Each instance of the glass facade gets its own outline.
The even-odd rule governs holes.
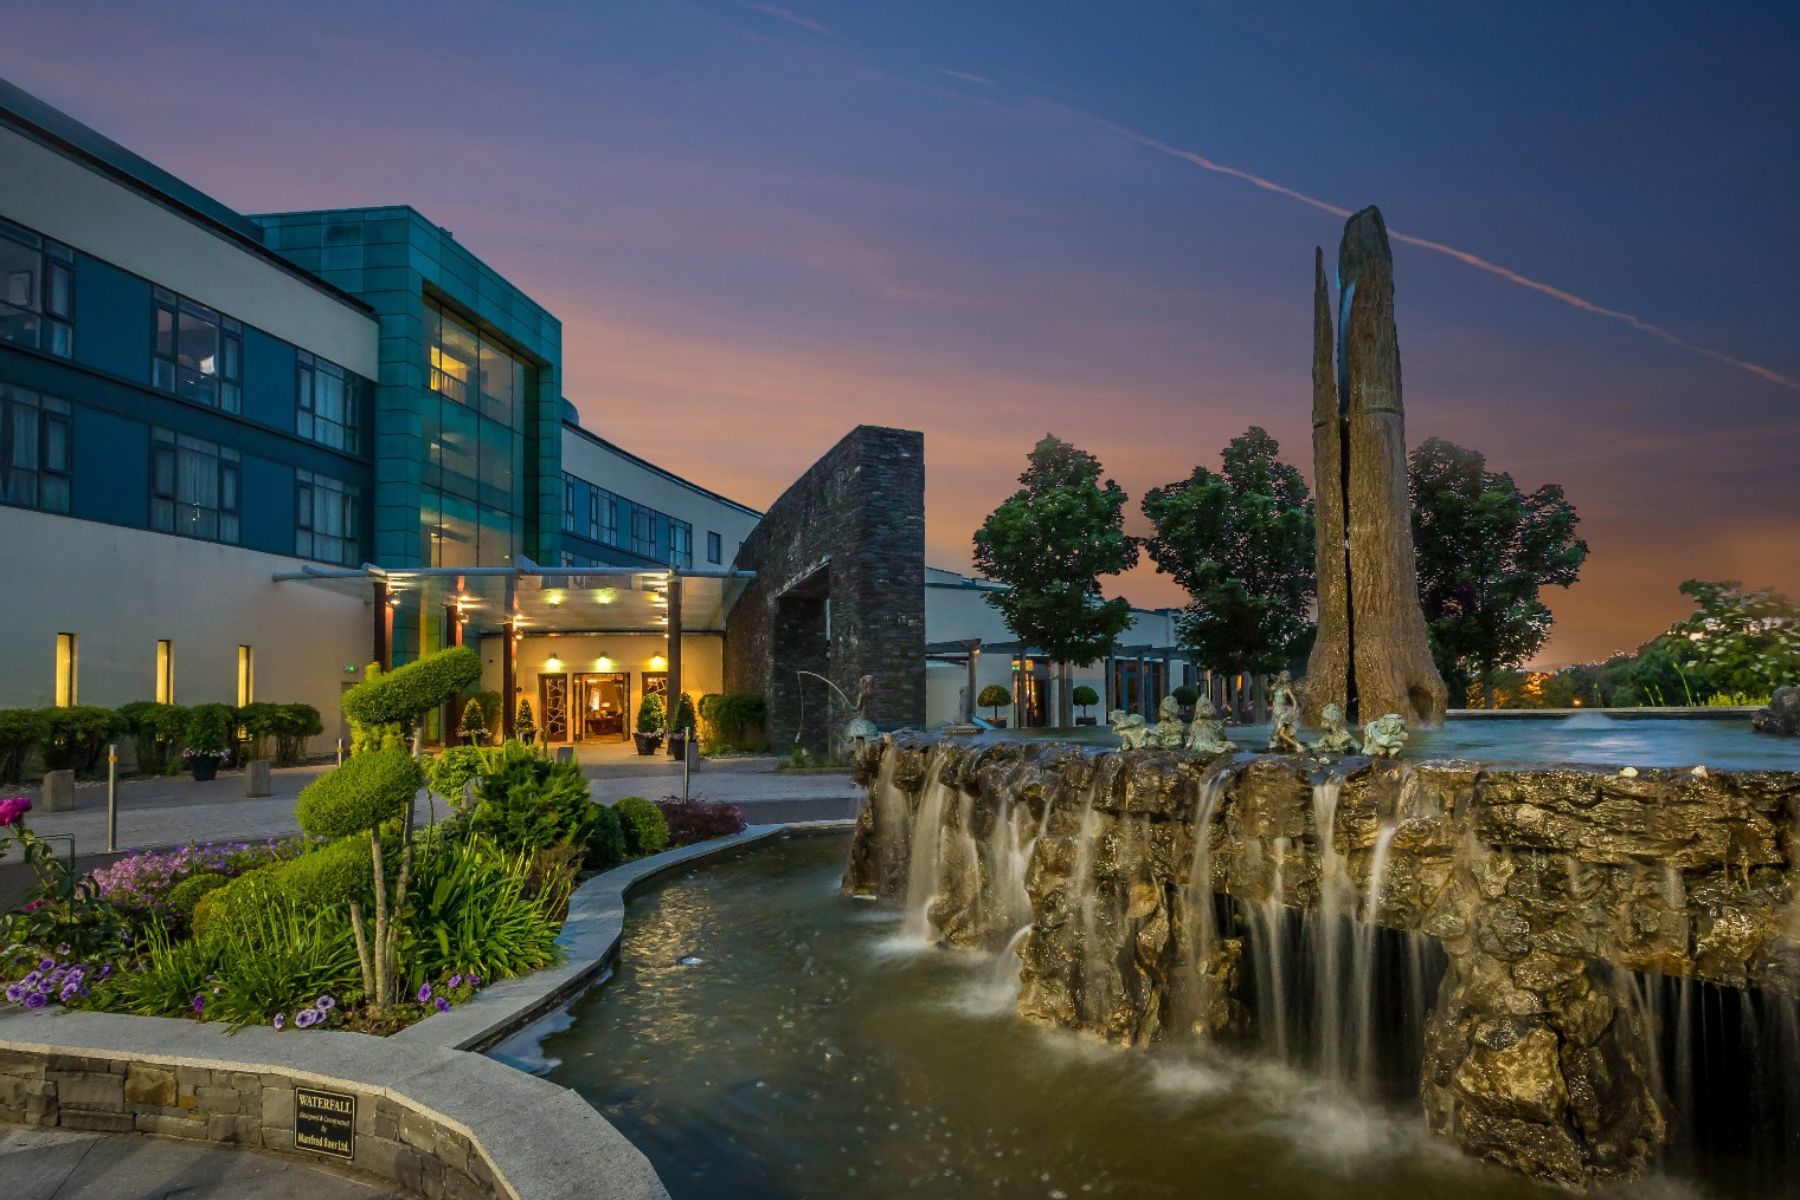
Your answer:
[[[534,372],[530,366],[504,346],[442,306],[428,303],[425,307],[429,389],[435,402],[427,407],[423,423],[428,450],[421,507],[422,559],[432,566],[506,565],[521,553],[522,483],[525,474],[523,425],[524,403]]]
[[[0,383],[0,499],[9,504],[64,513],[69,512],[71,497],[71,408],[67,401]]]
[[[73,351],[73,256],[71,248],[0,219],[0,340],[68,358]]]
[[[241,538],[240,454],[237,450],[165,429],[153,430],[150,510],[152,528],[189,537],[236,544]]]
[[[693,524],[620,496],[586,480],[564,472],[562,530],[595,543],[622,550],[640,558],[684,568],[694,566]],[[709,534],[709,555],[717,551],[718,534]]]
[[[152,385],[190,401],[232,413],[242,412],[242,327],[239,321],[159,287],[153,289],[154,334],[153,338]]]

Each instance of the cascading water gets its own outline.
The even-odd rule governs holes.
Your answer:
[[[912,827],[902,932],[908,940],[927,941],[934,935],[930,909],[938,894],[942,875],[942,842],[944,830],[944,813],[951,791],[941,783],[942,755],[933,754],[928,766],[925,785]]]

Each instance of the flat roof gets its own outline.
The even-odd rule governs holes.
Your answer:
[[[261,227],[245,216],[30,93],[0,77],[0,118],[24,133],[199,224],[337,300],[368,314],[374,310],[355,296],[302,269],[263,244]]]
[[[603,449],[616,454],[639,466],[709,499],[728,505],[760,520],[764,513],[715,492],[645,459],[588,430],[576,421],[564,416],[562,420],[564,429],[575,433]]]

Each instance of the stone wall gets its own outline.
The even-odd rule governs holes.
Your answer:
[[[821,458],[773,504],[739,551],[734,566],[757,573],[728,616],[724,671],[726,690],[765,695],[769,741],[778,748],[800,743],[817,752],[828,750],[832,729],[849,716],[827,685],[796,673],[802,670],[823,675],[852,697],[862,675],[874,677],[866,715],[884,730],[924,724],[924,440],[919,432],[859,425]]]
[[[115,1133],[138,1133],[254,1149],[294,1157],[315,1165],[345,1166],[427,1197],[457,1200],[511,1196],[481,1151],[466,1136],[446,1127],[435,1118],[375,1092],[345,1084],[264,1072],[161,1064],[124,1058],[0,1050],[0,1121],[40,1127]],[[355,1159],[349,1162],[296,1149],[294,1126],[295,1086],[337,1091],[356,1096]]]

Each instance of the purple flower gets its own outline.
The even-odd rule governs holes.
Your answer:
[[[429,983],[421,985],[415,997],[419,1003],[427,1003],[431,998],[433,993]]]
[[[42,978],[42,972],[35,970],[26,975],[21,982],[23,987],[27,989],[35,989],[39,984]]]
[[[295,1022],[297,1027],[302,1029],[309,1028],[320,1020],[320,1015],[315,1009],[307,1008],[299,1011],[295,1016]]]
[[[314,1003],[313,1007],[317,1009],[322,1013],[330,1010],[335,1007],[336,1002],[334,998],[328,994],[320,996]]]
[[[25,998],[25,1007],[34,1010],[43,1008],[48,1002],[48,996],[41,992],[32,992]]]
[[[461,974],[456,974],[451,977],[448,982],[448,986],[453,989],[462,985],[464,978]]]
[[[285,1014],[277,1013],[272,1020],[272,1025],[276,1031],[280,1031],[284,1029],[286,1022],[286,1018]]]
[[[15,1004],[23,1003],[26,995],[26,988],[20,983],[13,983],[6,988],[5,995],[8,1001]]]
[[[448,1012],[451,1007],[450,1001],[440,995],[435,1001],[435,1007],[438,1012]]]
[[[100,973],[100,979],[104,980],[110,976],[113,970],[112,964],[103,964]]]
[[[470,986],[479,988],[482,984],[482,978],[478,975],[469,975],[468,980]]]
[[[191,1009],[197,1014],[203,1014],[205,1010],[206,1004],[205,997],[200,994],[196,994],[191,1001]]]
[[[48,972],[54,970],[57,965],[55,959],[51,958],[45,958],[38,963],[38,970],[41,972]]]

